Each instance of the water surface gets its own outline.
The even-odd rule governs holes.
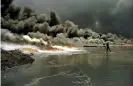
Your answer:
[[[2,72],[2,86],[133,86],[133,82],[132,84],[133,78],[133,47],[113,47],[111,48],[113,52],[114,53],[110,53],[106,54],[104,48],[87,48],[85,49],[89,52],[87,53],[82,53],[70,55],[53,55],[49,56],[43,55],[35,56],[36,61],[31,65],[26,65],[14,68],[9,70],[3,71]]]

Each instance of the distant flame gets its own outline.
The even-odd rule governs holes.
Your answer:
[[[2,43],[2,49],[9,50],[13,50],[17,49],[23,52],[24,53],[38,53],[36,52],[51,54],[62,54],[66,53],[64,54],[72,52],[77,52],[82,51],[82,49],[78,49],[78,48],[72,46],[71,44],[67,46],[64,46],[54,45],[50,47],[41,49],[42,47],[41,48],[36,46],[30,45],[22,45],[16,44],[6,43]]]
[[[73,46],[74,45],[70,44],[69,43],[68,48],[72,48]]]
[[[55,51],[58,50],[63,51],[63,49],[60,49],[51,47],[46,50],[49,50]]]
[[[23,48],[24,51],[33,52],[37,52],[38,50],[34,48]]]

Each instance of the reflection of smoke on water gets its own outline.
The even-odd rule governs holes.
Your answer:
[[[77,65],[74,69],[67,71],[60,72],[49,76],[46,76],[33,79],[30,83],[23,85],[26,86],[38,86],[38,85],[41,81],[42,79],[44,82],[44,79],[49,80],[51,79],[61,77],[66,79],[64,80],[68,80],[64,82],[70,81],[70,83],[77,86],[77,85],[80,86],[92,86],[90,79],[90,77],[88,77],[88,75],[83,72]],[[46,67],[50,67],[54,68],[55,66],[55,68],[59,67],[63,67],[70,66],[69,64],[58,65],[50,61],[50,64],[52,65],[46,65]]]

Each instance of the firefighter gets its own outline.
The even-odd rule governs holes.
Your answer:
[[[109,42],[106,42],[106,52],[110,51],[111,53],[111,50],[109,46]]]

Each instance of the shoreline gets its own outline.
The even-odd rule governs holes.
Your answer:
[[[1,49],[1,70],[13,69],[12,68],[14,67],[23,65],[28,64],[32,64],[35,60],[29,55],[23,53],[18,50],[9,50],[9,51]]]
[[[2,41],[1,43],[1,47],[0,45],[1,49],[8,50],[13,50],[23,48],[30,48],[44,50],[50,50],[48,51],[52,50],[50,48],[46,48],[46,45],[40,45],[28,44],[30,43],[27,44],[23,43],[25,44],[21,43],[17,43],[7,42]],[[92,43],[85,45],[86,44],[79,45],[69,44],[65,45],[57,44],[54,45],[53,43],[52,45],[54,49],[54,46],[66,47],[71,49],[72,48],[77,48],[92,47],[107,47],[105,45],[101,44],[93,44]],[[113,47],[133,47],[133,44],[111,44],[108,46]],[[45,49],[42,49],[43,48]]]
[[[124,47],[122,46],[127,47],[133,47],[133,44],[123,44],[111,45],[112,44],[108,45],[114,47],[114,46],[118,47],[116,46],[121,47],[119,46]],[[82,47],[106,47],[104,45],[100,44],[96,44],[92,45],[85,45]]]

